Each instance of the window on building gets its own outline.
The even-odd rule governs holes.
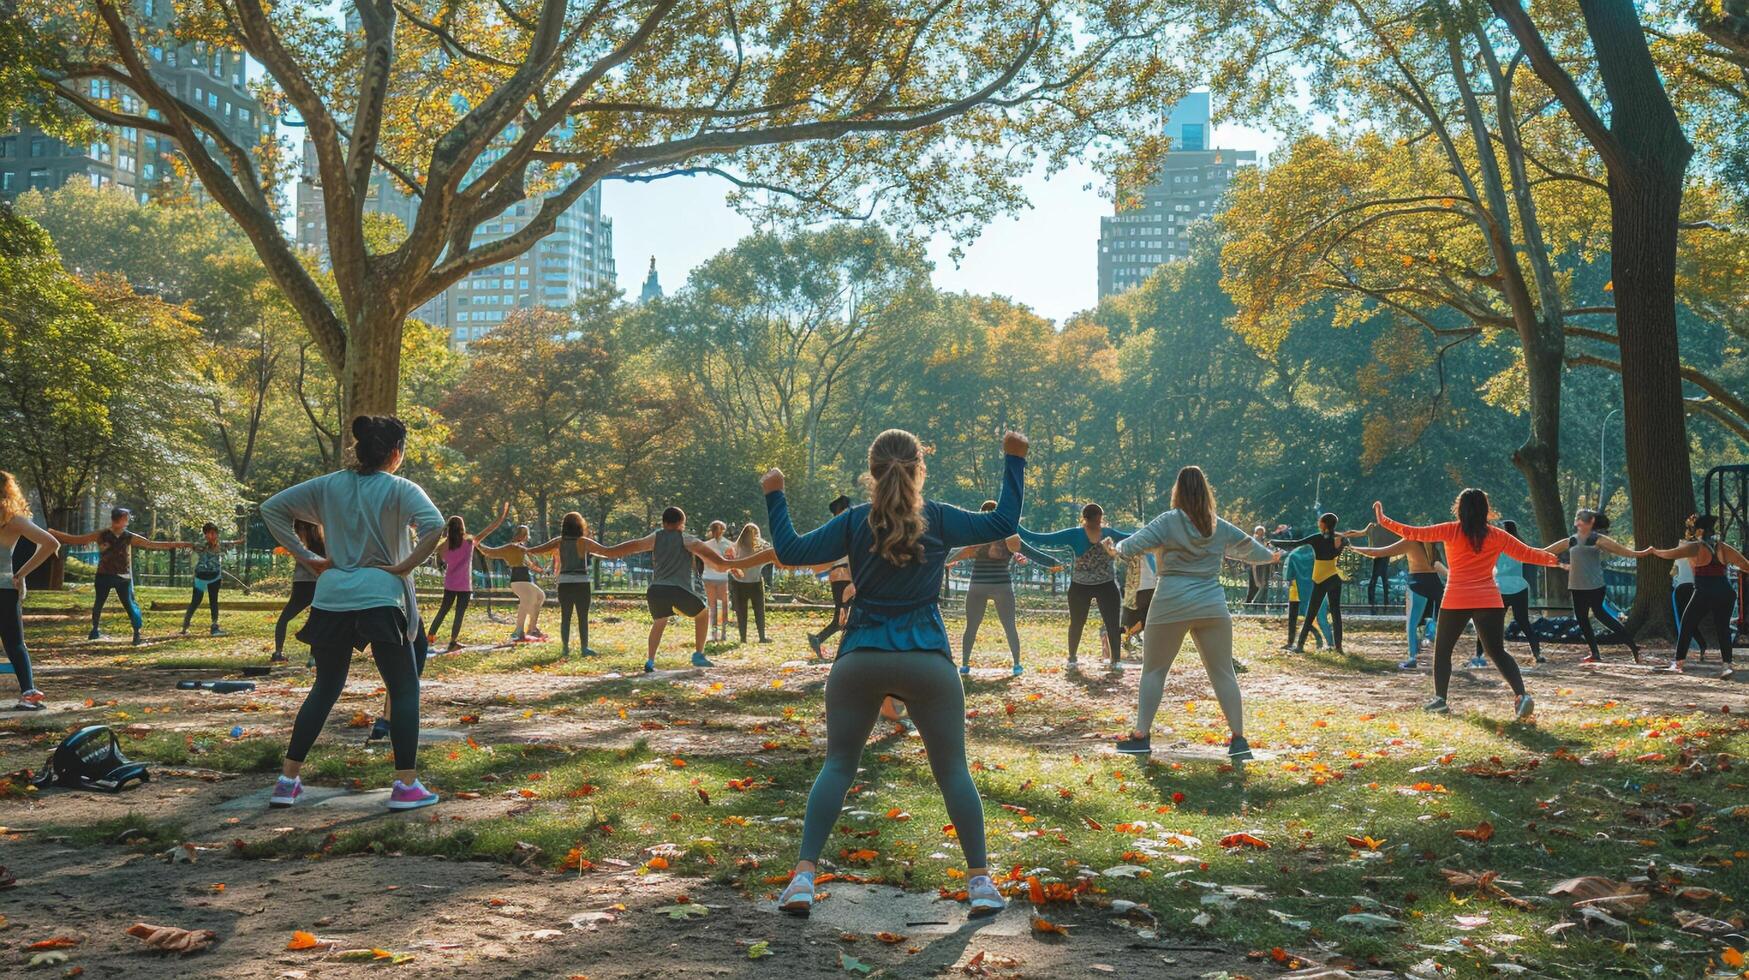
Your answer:
[[[31,158],[41,158],[49,155],[50,141],[43,137],[32,137],[30,141],[29,154]]]
[[[0,171],[0,192],[12,192],[14,185],[14,172],[10,170]]]
[[[50,182],[50,172],[45,168],[32,168],[29,172],[28,183],[29,189],[40,190],[48,190]]]

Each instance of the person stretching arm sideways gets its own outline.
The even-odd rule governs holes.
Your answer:
[[[1726,575],[1727,563],[1749,574],[1749,562],[1742,553],[1716,536],[1717,516],[1695,514],[1688,518],[1690,538],[1669,549],[1649,548],[1657,557],[1690,563],[1694,573],[1695,588],[1688,605],[1682,614],[1676,653],[1668,669],[1682,671],[1689,644],[1697,633],[1703,618],[1711,618],[1724,666],[1720,679],[1729,679],[1734,675],[1731,616],[1738,598]]]
[[[1592,615],[1625,639],[1629,646],[1635,663],[1642,662],[1641,651],[1626,627],[1610,614],[1604,605],[1606,590],[1601,552],[1606,552],[1623,557],[1638,558],[1652,554],[1649,549],[1636,551],[1628,548],[1604,533],[1611,526],[1607,515],[1597,510],[1581,509],[1575,513],[1574,528],[1575,534],[1548,545],[1545,550],[1558,556],[1563,554],[1567,556],[1568,581],[1573,613],[1589,648],[1589,654],[1579,662],[1591,666],[1602,662],[1591,622]]]

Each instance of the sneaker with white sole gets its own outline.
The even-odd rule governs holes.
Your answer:
[[[417,778],[411,786],[407,785],[397,778],[392,784],[390,797],[387,807],[391,810],[408,810],[433,805],[439,802],[439,796],[425,788]]]
[[[1419,668],[1418,660],[1414,656],[1401,662],[1397,665],[1399,670],[1415,670]]]
[[[1006,907],[1006,901],[988,875],[979,875],[969,879],[967,886],[969,908],[969,914],[974,917],[993,915],[1000,912]]]
[[[1486,667],[1486,660],[1480,656],[1474,656],[1466,663],[1466,667],[1473,669],[1479,669]]]
[[[33,688],[22,693],[15,705],[15,710],[26,711],[40,711],[44,709],[45,695],[39,690]]]
[[[269,799],[269,806],[273,808],[285,808],[293,806],[301,795],[303,790],[300,777],[286,777],[282,775],[278,779],[275,787]]]
[[[1140,755],[1151,755],[1151,736],[1136,737],[1132,736],[1117,740],[1114,747],[1115,751],[1121,754]]]
[[[808,917],[815,902],[814,872],[796,872],[778,898],[778,908],[786,914],[802,917]]]
[[[1515,716],[1517,720],[1522,721],[1528,720],[1533,715],[1535,704],[1534,699],[1526,693],[1518,698],[1515,705]]]
[[[1430,713],[1444,714],[1449,713],[1449,707],[1445,698],[1441,697],[1435,697],[1424,705],[1423,710]]]
[[[1254,757],[1247,740],[1242,736],[1233,734],[1228,747],[1228,754],[1230,761],[1237,762],[1249,761]]]

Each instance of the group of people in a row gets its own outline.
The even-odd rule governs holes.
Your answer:
[[[939,604],[948,563],[961,558],[988,562],[975,615],[993,600],[1009,626],[1001,578],[1014,554],[1051,562],[1051,547],[1067,547],[1072,554],[1070,657],[1091,606],[1099,604],[1109,649],[1118,656],[1124,637],[1112,564],[1136,562],[1151,569],[1153,589],[1142,614],[1143,656],[1134,729],[1113,746],[1121,753],[1146,754],[1168,673],[1187,635],[1193,638],[1231,733],[1227,752],[1235,762],[1250,758],[1221,568],[1228,559],[1259,566],[1280,563],[1288,546],[1313,549],[1313,606],[1340,595],[1330,576],[1346,540],[1330,516],[1310,538],[1263,540],[1218,517],[1214,490],[1198,466],[1178,471],[1169,509],[1130,534],[1106,527],[1097,508],[1088,508],[1081,525],[1042,535],[1021,528],[1028,440],[1016,432],[1003,437],[1002,484],[997,498],[975,513],[925,498],[925,453],[914,434],[888,429],[868,447],[868,501],[840,500],[827,523],[802,535],[792,525],[780,470],[762,477],[771,538],[768,548],[721,549],[685,532],[685,515],[676,507],[665,511],[660,529],[609,548],[590,539],[581,517],[569,515],[559,538],[533,547],[520,540],[497,555],[557,553],[562,588],[588,557],[652,553],[653,577],[646,594],[652,620],[646,669],[651,671],[664,624],[676,613],[696,622],[694,663],[704,667],[705,601],[693,588],[694,558],[717,572],[756,571],[766,563],[823,570],[842,585],[831,630],[841,633],[826,685],[827,745],[822,767],[808,796],[798,863],[779,901],[785,911],[805,915],[814,902],[815,865],[841,810],[872,728],[893,699],[904,704],[923,744],[966,857],[968,899],[974,914],[994,913],[1005,903],[989,876],[981,801],[967,765],[963,684],[967,639],[958,672]],[[357,465],[285,489],[260,505],[267,529],[307,572],[310,615],[297,636],[310,647],[316,678],[296,717],[270,806],[293,806],[301,796],[300,768],[345,685],[354,650],[370,649],[388,693],[386,720],[396,770],[387,805],[395,811],[429,806],[439,799],[416,777],[420,674],[430,641],[419,616],[410,573],[442,546],[455,553],[472,541],[459,519],[445,520],[419,486],[395,474],[403,460],[406,428],[393,417],[359,417],[351,424]],[[1590,548],[1687,560],[1695,574],[1694,598],[1715,614],[1728,663],[1726,563],[1749,570],[1743,555],[1718,540],[1706,518],[1695,519],[1691,539],[1669,549],[1630,551],[1603,536],[1597,515],[1584,516],[1575,538],[1537,549],[1496,523],[1486,492],[1471,488],[1457,496],[1453,521],[1429,526],[1403,525],[1374,503],[1375,525],[1415,545],[1443,544],[1445,579],[1436,619],[1432,712],[1445,712],[1454,649],[1468,625],[1513,692],[1515,717],[1529,718],[1535,704],[1503,639],[1508,582],[1497,577],[1503,558],[1552,567],[1565,555],[1583,577]],[[25,576],[61,542],[32,525],[16,483],[5,477],[0,545],[28,536],[43,546],[11,579],[1,610],[7,653],[23,666],[19,681],[31,691],[18,614]],[[520,618],[524,637],[535,626],[530,614]]]

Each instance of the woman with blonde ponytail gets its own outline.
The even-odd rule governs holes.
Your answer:
[[[894,428],[877,435],[868,452],[870,502],[848,508],[814,531],[798,536],[791,523],[781,470],[772,469],[762,479],[775,555],[786,565],[818,565],[848,558],[855,594],[826,689],[828,755],[807,800],[800,856],[793,877],[779,899],[780,909],[806,916],[814,903],[815,864],[839,815],[883,701],[890,696],[905,702],[918,731],[966,857],[968,898],[973,916],[998,912],[1006,903],[988,875],[982,804],[967,765],[964,741],[964,695],[938,605],[947,559],[955,549],[1005,540],[1017,531],[1023,493],[1027,438],[1012,431],[1004,437],[1004,479],[995,510],[976,513],[923,498],[924,450],[913,434]]]

